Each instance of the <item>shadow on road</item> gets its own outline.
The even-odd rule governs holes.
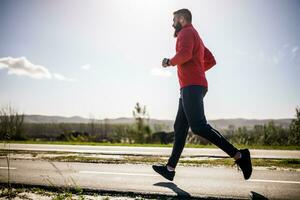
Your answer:
[[[264,196],[260,194],[253,191],[251,191],[250,194],[252,200],[259,200],[257,199],[262,200],[267,200],[269,199]]]
[[[177,195],[177,196],[186,197],[191,197],[191,195],[187,192],[178,187],[177,185],[171,182],[159,182],[152,185],[158,186],[165,187],[172,189]]]

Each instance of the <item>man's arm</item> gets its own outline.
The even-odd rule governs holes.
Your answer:
[[[176,54],[173,58],[170,59],[169,64],[173,66],[182,64],[186,62],[192,58],[192,54],[194,45],[194,36],[192,31],[188,30],[180,30],[183,32],[178,34],[178,50]]]
[[[215,65],[216,65],[216,61],[213,55],[208,48],[205,47],[204,52],[204,67],[205,71],[209,70],[211,68]]]

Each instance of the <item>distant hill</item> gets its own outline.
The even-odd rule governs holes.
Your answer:
[[[237,118],[233,119],[226,119],[208,120],[208,123],[215,128],[222,129],[227,129],[229,125],[234,125],[236,128],[244,126],[251,129],[254,125],[262,125],[267,123],[272,120],[273,120],[276,125],[280,125],[284,127],[288,127],[292,119],[252,119]],[[70,117],[56,116],[34,115],[25,115],[24,120],[27,123],[89,123],[90,119],[77,116]],[[121,117],[121,118],[110,119],[96,120],[94,121],[97,123],[120,124],[127,124],[134,123],[134,118]],[[166,131],[170,131],[174,129],[173,128],[174,120],[168,120],[150,119],[150,126],[159,125],[163,126]]]

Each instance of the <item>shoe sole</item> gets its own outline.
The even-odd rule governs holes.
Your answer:
[[[163,174],[162,174],[158,171],[152,166],[153,170],[168,180],[173,181],[173,178],[170,178],[166,176]]]
[[[251,157],[250,152],[247,148],[246,152],[247,156],[247,160],[250,162],[251,170],[251,171],[248,177],[244,177],[245,180],[247,180],[251,177],[252,173],[252,168]]]

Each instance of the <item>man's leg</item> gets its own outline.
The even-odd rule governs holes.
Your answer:
[[[173,181],[175,174],[175,169],[180,157],[184,147],[189,127],[188,122],[183,109],[182,98],[180,97],[179,100],[178,110],[174,124],[174,142],[172,151],[171,155],[168,160],[167,164],[161,165],[152,165],[153,170],[161,175],[165,178],[171,181]],[[180,95],[181,95],[182,90],[180,90]]]
[[[235,147],[218,131],[212,127],[208,124],[205,116],[203,99],[207,91],[206,87],[198,85],[194,85],[183,88],[182,94],[182,98],[183,108],[187,118],[190,127],[193,133],[198,135],[208,140],[217,146],[229,155],[229,156],[234,158],[239,151],[236,147]]]
[[[169,166],[175,169],[180,157],[184,147],[188,132],[189,127],[187,119],[184,112],[182,102],[182,98],[179,98],[179,102],[178,109],[174,125],[174,142],[171,157],[170,155],[169,159],[167,163],[167,166]]]

